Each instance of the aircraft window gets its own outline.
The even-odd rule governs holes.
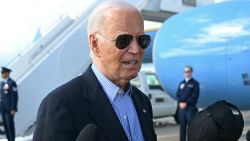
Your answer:
[[[250,82],[249,77],[247,73],[243,73],[242,76],[244,84],[245,85],[246,85],[250,86]]]
[[[132,85],[138,88],[141,86],[140,81],[138,75],[137,77],[133,79],[130,81],[131,85]]]
[[[150,89],[156,89],[163,90],[156,75],[152,73],[147,73],[146,76],[147,83]]]

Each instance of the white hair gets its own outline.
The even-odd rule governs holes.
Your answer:
[[[105,19],[106,14],[108,10],[120,9],[131,10],[137,10],[134,6],[129,3],[122,0],[109,0],[107,1],[106,1],[101,4],[94,9],[93,10],[89,16],[88,19],[88,23],[87,28],[88,38],[91,33],[100,32],[102,32],[101,31],[103,27],[103,22]]]

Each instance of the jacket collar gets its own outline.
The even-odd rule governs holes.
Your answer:
[[[83,75],[83,77],[87,83],[87,86],[85,83],[83,90],[87,90],[85,91],[84,92],[84,96],[91,104],[89,111],[90,114],[94,120],[97,125],[98,128],[102,131],[109,141],[128,141],[126,134],[111,104],[102,87],[91,68],[91,64],[89,67]],[[148,124],[145,117],[147,111],[145,110],[146,108],[142,103],[143,100],[138,96],[134,90],[132,90],[132,99],[134,103],[135,108],[137,112],[138,117],[142,131],[143,135],[145,141],[149,141],[149,133],[147,133],[146,125]]]
[[[83,90],[85,90],[84,92],[84,96],[91,104],[89,109],[89,113],[93,119],[94,119],[95,123],[101,132],[106,136],[109,141],[128,141],[125,131],[124,131],[122,126],[109,100],[101,86],[96,77],[90,66],[89,67],[83,75],[83,78],[86,80],[83,82],[87,82],[87,86],[85,83]]]
[[[10,79],[9,77],[5,79],[2,79],[3,84],[4,83],[7,83]]]
[[[192,76],[189,80],[188,78],[188,82],[186,78],[183,80],[183,82],[188,83],[193,81],[193,77]]]

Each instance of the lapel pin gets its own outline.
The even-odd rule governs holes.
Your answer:
[[[143,112],[146,113],[146,109],[143,109]]]

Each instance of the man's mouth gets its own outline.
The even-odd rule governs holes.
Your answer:
[[[129,61],[124,61],[123,63],[127,65],[135,65],[139,62],[135,60],[131,60]]]

